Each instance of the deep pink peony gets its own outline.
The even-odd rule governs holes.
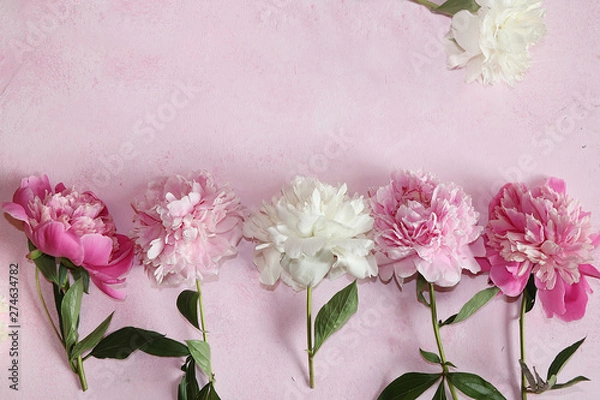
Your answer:
[[[545,184],[529,190],[524,184],[510,183],[502,187],[489,206],[489,220],[486,232],[487,258],[490,264],[490,276],[493,282],[507,295],[512,297],[519,296],[523,291],[532,273],[534,276],[539,298],[548,317],[556,316],[565,321],[577,320],[583,317],[587,303],[587,293],[591,292],[585,276],[600,278],[600,273],[592,264],[592,250],[600,244],[600,234],[591,232],[590,213],[583,212],[578,202],[567,196],[565,181],[551,177]]]
[[[472,206],[472,200],[459,186],[452,184],[441,184],[432,175],[419,172],[397,171],[391,174],[391,182],[371,195],[372,213],[375,220],[374,228],[376,248],[381,278],[388,281],[394,273],[399,282],[419,272],[428,282],[447,287],[456,285],[460,280],[463,268],[475,273],[481,269],[473,256],[483,255],[483,247],[478,239],[483,228],[476,226],[479,216]]]
[[[24,178],[14,194],[12,202],[3,203],[4,210],[15,219],[23,221],[26,235],[39,251],[54,257],[67,258],[75,265],[83,267],[89,272],[91,280],[106,294],[117,299],[123,299],[124,295],[110,286],[124,282],[124,275],[130,270],[133,259],[133,242],[126,236],[117,234],[115,225],[104,203],[91,192],[78,193],[73,189],[67,189],[61,182],[52,190],[47,175]]]
[[[145,266],[150,277],[159,285],[176,286],[184,282],[189,285],[203,278],[204,273],[217,274],[219,267],[226,257],[237,255],[237,246],[242,236],[242,225],[244,218],[244,212],[239,199],[228,186],[220,187],[216,186],[211,175],[205,172],[187,178],[179,175],[166,178],[150,183],[144,196],[135,200],[132,204],[134,211],[134,229],[132,235],[135,242],[135,250],[141,263]]]

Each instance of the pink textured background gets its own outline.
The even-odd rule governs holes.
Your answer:
[[[347,182],[351,191],[362,192],[385,183],[391,169],[420,167],[464,186],[483,214],[492,192],[508,179],[535,182],[548,175],[562,177],[600,228],[600,27],[600,7],[596,1],[546,1],[548,36],[533,51],[533,65],[524,82],[513,88],[464,84],[464,71],[448,71],[439,39],[449,27],[449,20],[404,0],[337,1],[258,0],[254,1],[100,1],[91,3],[75,0],[22,1],[5,0],[0,3],[0,200],[9,201],[22,176],[47,172],[52,180],[94,190],[108,205],[123,233],[131,230],[130,200],[142,191],[148,179],[207,168],[222,182],[229,181],[249,208],[255,209],[296,173],[312,175],[330,183]],[[317,389],[307,390],[305,367],[304,295],[279,284],[273,291],[261,286],[252,263],[250,243],[242,242],[239,257],[225,264],[217,281],[206,283],[204,292],[218,391],[223,399],[373,399],[392,379],[407,371],[438,371],[419,357],[418,348],[436,349],[427,309],[415,301],[414,281],[403,288],[373,280],[359,284],[360,309],[344,329],[330,339],[316,357]],[[8,342],[0,343],[0,398],[95,399],[174,399],[181,360],[164,360],[136,353],[125,361],[86,361],[90,390],[82,395],[36,299],[33,266],[25,258],[25,236],[0,217],[0,294],[8,296],[8,264],[20,263],[20,391],[8,390]],[[448,358],[465,371],[477,371],[512,399],[517,398],[517,303],[497,299],[475,318],[442,330]],[[586,335],[588,339],[561,375],[564,380],[583,373],[593,381],[542,396],[549,399],[597,399],[600,383],[597,360],[600,353],[600,283],[592,282],[593,294],[584,320],[568,324],[546,318],[538,306],[527,317],[528,361],[544,373],[557,351]],[[181,289],[153,289],[139,266],[128,277],[126,301],[116,303],[92,288],[92,296],[85,297],[81,331],[84,335],[114,309],[112,330],[128,324],[159,331],[181,340],[199,336],[177,313],[174,300]],[[459,286],[439,296],[440,319],[448,316],[487,282],[484,277],[465,277]],[[324,281],[315,291],[315,309],[349,281]]]

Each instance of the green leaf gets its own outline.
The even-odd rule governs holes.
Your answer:
[[[353,314],[355,314],[358,308],[358,290],[356,280],[334,295],[319,311],[315,319],[315,343],[312,351],[314,356],[326,339],[343,326]]]
[[[36,266],[42,274],[44,278],[53,283],[57,284],[59,283],[58,278],[57,267],[57,263],[55,257],[50,256],[43,253],[33,260]],[[28,246],[30,251],[37,250],[31,241],[28,241]]]
[[[68,270],[66,266],[61,262],[59,265],[59,269],[58,278],[60,288],[64,289],[68,289]]]
[[[441,360],[438,355],[432,352],[425,351],[421,349],[419,349],[420,353],[424,359],[431,363],[436,364],[440,364],[441,366]]]
[[[492,287],[482,290],[477,293],[463,306],[459,312],[454,318],[450,317],[446,321],[441,324],[445,325],[453,323],[457,323],[465,320],[475,313],[491,300],[499,293],[500,289],[497,287]]]
[[[58,323],[61,335],[61,340],[64,346],[64,338],[65,336],[63,327],[61,310],[62,306],[62,302],[64,297],[64,293],[59,287],[57,283],[53,283],[53,290],[55,306],[57,311],[58,319]]]
[[[177,400],[187,400],[187,394],[186,385],[187,387],[186,375],[184,375],[179,385],[178,386],[178,393]]]
[[[441,378],[442,374],[429,374],[425,373],[411,372],[403,375],[396,379],[387,386],[379,396],[377,400],[412,400],[416,399],[429,388],[438,380]]]
[[[526,309],[525,311],[526,313],[532,310],[535,304],[536,299],[537,287],[536,288],[535,283],[534,274],[530,275],[530,276],[524,292],[523,291],[523,296],[526,296]]]
[[[585,341],[585,337],[564,349],[557,355],[551,364],[548,370],[547,375],[547,380],[553,375],[557,375],[574,353],[581,345]]]
[[[210,380],[212,376],[212,371],[210,359],[210,347],[208,343],[200,340],[186,340],[190,353],[194,360],[207,376]]]
[[[81,355],[86,351],[91,349],[97,345],[100,341],[108,328],[114,313],[113,312],[95,329],[82,340],[74,346],[71,355],[71,360],[75,359]]]
[[[477,375],[469,373],[456,372],[454,373],[448,373],[447,376],[448,381],[464,394],[476,400],[507,400],[493,385]]]
[[[432,399],[433,400],[446,400],[445,383],[445,382],[446,381],[442,380],[439,385],[437,390]]]
[[[163,337],[157,338],[145,344],[138,349],[150,355],[161,357],[185,357],[190,355],[190,352],[187,346],[182,343],[164,336]]]
[[[451,362],[449,361],[447,361],[443,364],[454,368],[457,368],[456,365],[455,365]]]
[[[424,277],[420,274],[418,274],[417,277],[417,283],[416,281],[417,289],[417,297],[418,301],[422,303],[428,307],[430,307],[430,305],[428,301],[423,294],[424,291],[428,290],[428,284]]]
[[[184,379],[183,377],[182,382],[185,381],[185,391],[186,395],[189,400],[195,400],[199,398],[200,391],[196,376],[196,365],[193,358],[191,356],[186,359],[186,364]]]
[[[77,332],[79,321],[79,316],[83,292],[83,284],[81,280],[78,280],[67,290],[62,300],[61,305],[62,326],[63,328],[65,344],[67,350],[67,354],[70,354],[72,348],[76,343],[78,339],[78,332]]]
[[[74,280],[79,280],[81,279],[83,283],[83,289],[86,294],[89,294],[90,276],[88,271],[81,267],[75,267],[77,268],[71,269],[71,276],[72,274]]]
[[[180,312],[192,325],[198,329],[200,329],[198,318],[198,305],[199,293],[195,291],[187,290],[181,292],[177,299],[177,307]]]
[[[585,381],[590,381],[590,379],[584,376],[576,376],[578,377],[572,379],[565,383],[560,384],[556,384],[551,387],[551,390],[558,389],[566,388],[574,385],[577,383]]]
[[[214,388],[214,386],[212,382],[208,382],[200,392],[199,395],[198,399],[201,400],[221,400],[219,396],[217,394]]]
[[[121,360],[126,358],[135,351],[148,344],[165,336],[156,332],[133,327],[124,327],[108,335],[97,344],[90,354],[93,357],[101,359],[108,358]]]
[[[466,10],[474,14],[481,7],[473,0],[448,0],[438,7],[433,11],[440,13],[451,16],[462,10]]]
[[[439,324],[440,327],[451,324],[454,322],[458,314],[454,314],[452,315],[442,322],[440,319]]]

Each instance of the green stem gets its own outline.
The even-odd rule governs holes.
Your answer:
[[[196,280],[196,285],[199,296],[198,297],[198,302],[200,313],[201,330],[202,332],[204,342],[208,343],[206,326],[204,312],[203,301],[201,289],[201,285],[200,280]],[[214,374],[212,372],[212,366],[211,364],[209,380],[211,384],[215,382]]]
[[[440,358],[442,363],[443,371],[443,375],[445,376],[449,373],[449,369],[445,355],[442,343],[437,315],[437,311],[434,285],[429,282],[430,304],[432,323],[434,332],[439,353]],[[456,400],[458,399],[455,387],[448,381],[447,382],[453,399]]]
[[[198,299],[200,313],[201,323],[201,328],[203,336],[203,340],[207,343],[207,335],[205,325],[205,320],[203,306],[202,294],[201,289],[201,285],[199,280],[196,280],[196,285],[199,296]]]
[[[309,373],[309,379],[310,387],[313,388],[315,387],[314,376],[313,355],[314,357],[313,350],[312,325],[312,287],[308,286],[307,289],[307,346]]]
[[[520,354],[520,358],[523,363],[525,363],[525,316],[527,304],[527,294],[525,291],[522,295],[522,298],[519,323]],[[527,383],[525,374],[522,371],[521,376],[521,400],[527,400]]]
[[[80,355],[77,359],[77,373],[79,377],[82,389],[85,392],[88,388],[87,382],[84,370],[83,365],[82,357]]]
[[[39,278],[39,270],[36,266],[35,279],[36,277],[36,284],[37,292],[42,304],[43,308],[48,319],[57,337],[63,346],[64,346],[63,340],[60,335],[51,317],[41,291],[40,283]]]

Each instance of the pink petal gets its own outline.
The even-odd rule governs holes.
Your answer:
[[[414,260],[419,258],[416,256],[410,256],[397,261],[393,265],[395,272],[396,276],[403,278],[407,278],[413,275],[417,272],[417,268]]]
[[[107,264],[113,249],[113,242],[110,237],[99,234],[85,234],[80,238],[81,244],[84,250],[84,258],[83,263],[86,267],[93,266],[103,266]]]
[[[28,216],[24,208],[19,204],[11,202],[6,202],[2,204],[2,206],[5,212],[15,219],[27,222],[28,220]]]
[[[91,279],[94,284],[103,292],[109,296],[113,298],[118,300],[122,300],[126,297],[125,294],[114,289],[106,284],[101,280],[97,278],[93,275],[90,275]]]
[[[594,247],[595,248],[599,246],[600,246],[600,232],[595,234],[590,235],[591,241],[592,239],[592,244]]]
[[[479,264],[482,272],[490,272],[492,266],[488,259],[484,257],[477,257],[476,260]]]
[[[579,282],[568,286],[561,277],[557,277],[557,282],[553,290],[539,289],[539,297],[546,313],[549,318],[555,315],[562,320],[568,322],[581,319],[584,315],[588,299],[587,293],[590,289],[583,275]],[[536,278],[536,287],[538,282]]]
[[[580,264],[579,267],[579,271],[584,275],[589,276],[600,279],[600,271],[590,264]]]
[[[390,264],[386,265],[379,265],[378,274],[382,281],[387,282],[394,276],[394,270],[393,265]]]
[[[64,224],[58,222],[50,221],[37,227],[33,230],[31,239],[35,246],[42,252],[55,257],[63,257],[67,258],[76,265],[82,265],[84,254],[83,248],[77,236],[67,231]]]
[[[107,265],[86,267],[86,269],[95,271],[98,276],[105,278],[105,280],[118,278],[128,273],[132,265],[134,254],[134,248],[133,241],[125,235],[119,234],[116,235],[120,249],[115,253],[110,261]]]
[[[565,195],[566,193],[566,184],[564,180],[553,177],[552,177],[548,179],[547,184],[550,188],[551,188],[556,192]]]
[[[504,294],[511,297],[515,297],[520,295],[524,289],[528,281],[531,270],[531,266],[527,272],[520,276],[512,274],[508,269],[518,269],[519,263],[513,262],[508,262],[504,261],[503,263],[493,263],[490,272],[490,277],[494,284],[500,288]]]
[[[468,249],[470,250],[470,255],[474,257],[484,257],[486,254],[486,250],[483,237],[479,237],[478,239],[468,245]]]
[[[47,193],[51,193],[52,191],[47,175],[44,175],[40,177],[36,176],[31,176],[28,178],[24,178],[21,182],[21,187],[13,194],[13,202],[21,205],[25,207],[33,198],[37,197],[44,199]]]

